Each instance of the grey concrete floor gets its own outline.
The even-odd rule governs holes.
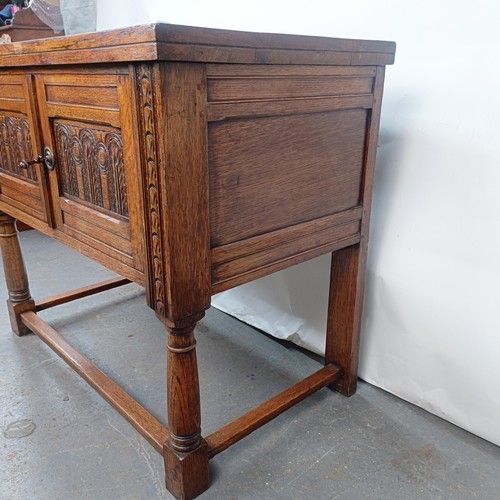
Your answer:
[[[362,382],[356,395],[347,399],[325,388],[211,460],[211,488],[199,498],[214,499],[500,499],[500,453],[499,448],[381,390]],[[164,488],[162,457],[113,409],[33,334],[19,339],[11,333],[5,306],[0,306],[0,500],[29,499],[140,499],[171,498]],[[39,313],[160,420],[165,422],[165,332],[145,303],[144,293],[137,285],[127,286]],[[213,308],[197,327],[204,435],[211,432],[321,367],[317,361],[293,346],[281,344]],[[21,236],[34,298],[40,298],[105,279],[113,274],[87,259],[31,230]],[[7,295],[3,279],[0,298]]]

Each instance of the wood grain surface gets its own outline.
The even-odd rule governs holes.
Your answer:
[[[385,65],[394,62],[395,43],[222,30],[158,24],[0,46],[0,241],[9,296],[8,307],[13,331],[19,335],[35,332],[125,417],[164,457],[166,486],[176,498],[193,498],[209,487],[208,460],[326,384],[348,396],[356,390],[357,371],[371,201]],[[210,304],[211,295],[328,252],[332,252],[325,367],[204,439],[202,435],[198,366],[194,328]],[[167,329],[167,429],[35,313],[130,281],[145,286],[147,302]],[[14,217],[124,276],[35,302],[31,298]]]
[[[216,247],[321,217],[354,207],[359,203],[366,121],[366,112],[362,110],[347,110],[337,112],[218,122],[209,124],[210,206],[211,234],[211,246]]]
[[[294,35],[243,32],[162,24],[151,24],[127,28],[123,28],[95,34],[86,34],[0,45],[0,66],[15,65],[78,64],[97,63],[105,61],[121,62],[130,61],[155,61],[160,60],[202,62],[246,63],[251,64],[366,65],[393,64],[395,48],[395,42],[352,40]]]

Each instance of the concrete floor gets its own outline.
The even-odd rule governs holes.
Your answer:
[[[500,499],[500,452],[499,448],[381,390],[361,382],[358,393],[349,400],[325,388],[210,461],[212,487],[199,498],[212,499],[480,499]],[[162,458],[134,429],[34,335],[18,338],[11,334],[5,306],[0,306],[0,500],[29,499],[140,499],[171,498],[164,488]],[[133,284],[39,313],[160,420],[165,421],[165,332],[145,303],[144,292]],[[281,344],[213,308],[197,327],[203,414],[203,434],[207,434],[319,368],[318,362],[293,346]],[[22,243],[30,277],[33,297],[38,298],[99,281],[113,275],[98,265],[33,231],[22,234]],[[7,297],[3,279],[0,297]]]

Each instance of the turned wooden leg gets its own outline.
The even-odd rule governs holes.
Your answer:
[[[8,291],[8,298],[7,303],[12,329],[19,337],[31,332],[21,321],[20,316],[22,312],[35,310],[35,304],[30,294],[28,279],[20,247],[18,235],[14,218],[0,211],[0,243],[2,251],[5,278]]]
[[[194,498],[208,488],[209,483],[208,462],[208,448],[201,436],[201,418],[199,385],[195,341],[193,331],[197,321],[203,316],[201,315],[182,324],[177,323],[173,326],[167,324],[168,335],[167,348],[167,395],[168,425],[171,437],[164,445],[164,455],[166,478],[166,487],[176,498],[189,499]]]
[[[330,288],[328,312],[326,348],[325,359],[326,364],[333,363],[343,368],[343,375],[332,384],[331,388],[347,396],[351,396],[356,392],[362,307],[364,290],[365,272],[365,255],[362,254],[361,245],[357,244],[332,253]]]

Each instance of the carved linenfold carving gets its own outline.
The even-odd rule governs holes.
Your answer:
[[[36,183],[37,179],[36,170],[32,168],[26,169],[19,168],[19,163],[23,160],[31,160],[33,156],[29,123],[27,118],[0,115],[0,170],[23,177],[26,180]]]
[[[90,129],[64,123],[56,123],[54,128],[57,154],[57,162],[60,173],[62,193],[77,198],[116,214],[128,217],[128,206],[123,159],[123,146],[120,134],[104,130]]]
[[[139,65],[136,69],[137,90],[139,99],[141,140],[143,144],[144,156],[143,160],[146,165],[146,194],[145,198],[146,218],[146,229],[150,235],[150,245],[147,250],[151,264],[152,274],[149,278],[150,282],[148,294],[148,300],[151,307],[162,317],[165,311],[164,268],[161,230],[160,195],[158,188],[158,166],[156,144],[156,127],[154,117],[153,86],[153,77],[151,65]]]

